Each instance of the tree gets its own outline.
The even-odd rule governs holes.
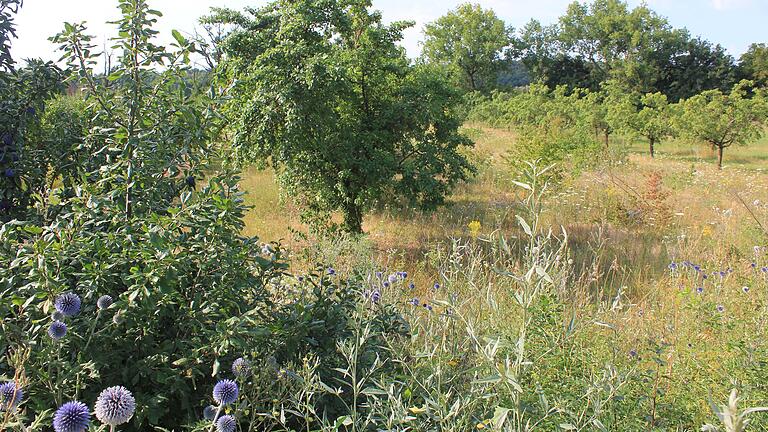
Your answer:
[[[764,133],[765,113],[765,100],[760,94],[752,98],[747,98],[747,90],[754,83],[744,80],[735,86],[730,93],[726,94],[719,90],[709,90],[680,102],[681,110],[678,127],[681,133],[695,139],[699,139],[708,143],[718,150],[718,169],[722,168],[723,155],[724,149],[734,145],[744,145],[761,137]]]
[[[466,3],[425,27],[425,40],[423,44],[423,54],[426,60],[449,68],[459,83],[469,91],[488,90],[496,87],[500,72],[506,69],[508,62],[503,56],[504,51],[511,43],[512,30],[491,10],[484,10],[479,5]]]
[[[473,168],[458,149],[472,143],[457,131],[462,122],[455,110],[462,96],[448,82],[448,77],[431,66],[412,66],[397,43],[410,23],[397,22],[387,26],[382,24],[380,12],[369,12],[370,0],[278,0],[261,9],[251,9],[241,14],[230,11],[223,18],[238,27],[225,42],[227,75],[236,82],[231,110],[235,123],[235,157],[241,161],[263,161],[274,167],[284,190],[304,202],[308,220],[328,223],[330,212],[340,211],[344,218],[343,228],[349,232],[362,233],[363,214],[377,202],[405,201],[427,209],[435,209],[457,182],[467,178]]]
[[[749,49],[740,58],[739,66],[743,75],[748,79],[753,81],[759,86],[764,87],[768,86],[768,45],[764,43],[756,43],[750,45]]]
[[[655,156],[655,145],[673,134],[674,130],[672,124],[671,111],[667,97],[662,93],[659,92],[655,93],[648,93],[640,98],[641,109],[629,119],[629,127],[634,133],[643,137],[649,141],[649,151],[652,158]]]

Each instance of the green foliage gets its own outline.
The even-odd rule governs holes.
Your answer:
[[[666,95],[659,93],[649,93],[640,98],[641,109],[629,117],[628,124],[629,128],[633,133],[642,137],[648,141],[651,157],[654,157],[655,144],[659,143],[674,133],[674,127],[673,110],[668,103]]]
[[[743,75],[748,79],[754,81],[757,86],[765,87],[768,86],[768,45],[764,43],[753,43],[749,48],[740,58],[739,66]]]
[[[227,71],[236,81],[231,109],[234,117],[235,150],[240,161],[264,161],[276,167],[282,187],[304,205],[306,219],[327,223],[330,212],[339,210],[344,216],[344,230],[361,233],[363,213],[378,202],[403,202],[433,210],[457,182],[467,178],[472,169],[458,149],[472,144],[457,131],[461,122],[455,110],[459,100],[459,93],[446,83],[450,81],[439,71],[427,66],[412,66],[396,43],[410,24],[399,22],[383,26],[379,12],[369,12],[370,1],[360,0],[348,4],[338,1],[303,0],[298,2],[279,1],[260,9],[250,9],[251,17],[231,12],[219,14],[221,20],[239,26],[228,38],[225,47],[228,56]]]
[[[748,98],[747,91],[753,84],[748,81],[742,81],[732,89],[730,93],[724,93],[719,90],[712,90],[706,91],[687,100],[680,102],[680,112],[678,116],[680,133],[687,137],[708,143],[718,150],[718,168],[722,168],[723,154],[724,149],[734,145],[744,145],[761,137],[764,132],[763,126],[766,120],[765,99],[760,93],[756,97]]]
[[[477,4],[465,3],[435,21],[426,25],[423,49],[423,57],[429,62],[449,68],[457,84],[469,91],[488,91],[498,87],[499,74],[511,64],[505,57],[504,50],[510,45],[512,30],[491,10],[486,10]]]

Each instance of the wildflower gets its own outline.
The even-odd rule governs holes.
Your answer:
[[[702,294],[704,292],[704,288],[700,286],[696,288],[696,293],[698,294]]]
[[[427,411],[426,407],[409,407],[409,411],[414,414],[421,414],[426,412]]]
[[[409,289],[411,289],[411,290],[415,289],[415,283],[411,282],[409,285]]]
[[[65,336],[67,332],[67,328],[66,324],[60,321],[55,321],[49,326],[48,333],[51,338],[55,340],[59,340]]]
[[[391,285],[390,284],[388,281],[384,281],[383,284],[384,287],[387,288]]]
[[[336,274],[336,272],[334,268],[330,267],[327,270],[328,275],[330,275],[332,276]]]
[[[699,272],[700,270],[701,272],[701,267],[698,265],[694,265],[693,267],[695,271]]]
[[[53,427],[56,432],[83,432],[88,429],[90,422],[90,413],[88,408],[84,403],[77,401],[72,401],[66,403],[59,408],[54,415],[53,422]]]
[[[216,424],[218,432],[234,432],[236,428],[236,423],[234,417],[230,415],[224,415],[218,419]]]
[[[419,306],[419,298],[415,297],[408,302],[408,303],[413,306]]]
[[[377,271],[375,274],[378,279],[381,279],[383,275],[383,273],[381,271]]]
[[[673,262],[671,262],[668,266],[669,270],[673,272],[676,270],[677,270],[678,266],[677,263]]]
[[[768,273],[768,267],[763,267],[762,266],[761,271],[764,273]]]
[[[17,386],[15,382],[6,382],[0,386],[0,412],[5,411],[12,411],[21,403],[24,394],[21,388]]]
[[[408,273],[404,271],[400,273],[400,275],[402,279],[406,279],[408,277]]]
[[[745,294],[749,292],[750,288],[748,286],[744,286],[743,285],[742,290]]]
[[[239,391],[237,384],[234,381],[225,379],[218,382],[215,386],[213,390],[213,397],[216,402],[221,405],[228,405],[232,403],[237,399]]]
[[[725,307],[722,305],[717,305],[716,308],[717,312],[722,313],[725,311]]]
[[[432,311],[433,309],[434,308],[430,305],[426,303],[425,304],[424,302],[423,307],[429,311]]]
[[[398,279],[398,277],[396,274],[392,274],[388,276],[388,280],[390,284],[394,284]]]
[[[217,412],[217,408],[213,405],[209,405],[204,408],[203,412],[203,416],[205,420],[209,420],[210,421],[214,420],[215,417]]]
[[[97,307],[101,310],[103,310],[109,308],[113,303],[113,299],[111,296],[107,295],[102,295],[104,296],[99,297],[97,301]]]
[[[636,350],[634,348],[629,351],[629,356],[632,358],[636,358],[638,354]]]
[[[757,265],[754,261],[753,263],[752,261],[751,266],[753,269],[756,268]]]
[[[127,423],[133,415],[136,407],[135,400],[130,391],[121,386],[114,386],[103,390],[98,397],[95,404],[95,415],[101,422],[107,425],[114,426]]]
[[[381,297],[381,293],[377,290],[375,290],[371,295],[371,300],[373,303],[377,303],[380,301]]]
[[[81,301],[80,297],[76,293],[68,292],[60,295],[56,298],[54,303],[56,310],[68,317],[74,316],[78,314],[80,310],[81,306]]]
[[[477,236],[481,230],[482,226],[480,222],[476,220],[472,220],[468,225],[469,230],[472,236]]]
[[[233,374],[237,377],[245,377],[250,374],[251,370],[251,366],[249,361],[241,357],[235,360],[232,365],[232,370]]]
[[[440,288],[440,284],[436,282],[433,286],[434,291],[435,290],[438,290]]]

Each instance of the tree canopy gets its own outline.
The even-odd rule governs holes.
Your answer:
[[[433,22],[426,25],[424,33],[423,55],[427,61],[448,67],[459,84],[470,91],[489,90],[497,86],[500,73],[510,65],[504,54],[505,49],[510,45],[513,30],[497,17],[494,11],[483,9],[480,5],[465,3]]]
[[[361,232],[363,213],[379,202],[401,202],[430,209],[438,205],[455,184],[470,174],[471,166],[459,149],[472,143],[457,131],[462,121],[456,113],[460,95],[443,73],[428,66],[412,66],[397,43],[410,23],[400,22],[384,25],[378,12],[371,12],[369,0],[279,0],[259,9],[249,9],[245,12],[220,11],[217,18],[238,26],[225,43],[227,74],[237,82],[231,107],[235,120],[235,153],[240,161],[263,161],[275,167],[284,190],[303,203],[308,220],[327,223],[332,212],[341,211],[346,231]]]

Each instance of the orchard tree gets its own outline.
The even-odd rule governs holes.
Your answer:
[[[723,154],[724,149],[734,145],[745,145],[752,141],[759,139],[764,134],[765,114],[765,98],[759,93],[753,98],[747,98],[747,90],[754,84],[750,81],[744,80],[735,86],[730,93],[724,93],[719,90],[710,90],[680,102],[681,110],[679,117],[679,128],[682,134],[708,143],[718,150],[718,169],[722,169]]]
[[[673,134],[674,130],[672,120],[671,110],[666,95],[658,92],[656,93],[648,93],[640,98],[640,108],[635,115],[631,116],[629,120],[629,128],[635,134],[643,137],[648,141],[650,154],[652,158],[655,156],[655,144],[659,143]]]
[[[459,181],[467,179],[473,168],[459,149],[472,143],[458,131],[462,121],[455,111],[461,96],[449,83],[448,77],[433,67],[411,65],[402,48],[397,45],[409,23],[399,22],[384,26],[380,13],[370,11],[370,0],[278,0],[260,9],[249,9],[244,13],[220,10],[216,19],[237,26],[224,45],[226,55],[225,72],[236,84],[231,109],[234,117],[235,157],[241,161],[262,161],[275,167],[283,190],[305,204],[305,221],[328,224],[330,214],[336,210],[343,214],[345,231],[360,233],[365,212],[378,202],[403,202],[433,210]]]
[[[480,5],[466,3],[426,26],[423,47],[423,54],[427,61],[448,67],[461,85],[470,91],[489,90],[495,88],[500,73],[508,68],[509,63],[504,57],[504,50],[511,44],[512,30],[491,10],[482,9]]]

